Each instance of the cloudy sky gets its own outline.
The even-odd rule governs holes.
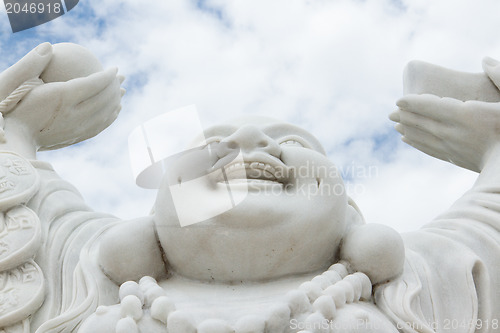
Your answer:
[[[188,105],[195,104],[205,125],[243,113],[269,115],[302,126],[317,136],[324,145],[330,158],[340,167],[345,177],[349,193],[359,205],[367,221],[387,224],[401,231],[414,230],[439,214],[473,184],[475,174],[429,157],[403,144],[387,117],[395,108],[395,101],[402,96],[402,71],[408,60],[419,59],[462,71],[481,72],[481,60],[485,55],[500,58],[500,2],[496,0],[463,1],[403,0],[254,0],[250,1],[208,0],[82,0],[73,10],[61,17],[41,26],[12,34],[4,7],[0,8],[0,68],[4,69],[42,41],[80,43],[96,54],[105,67],[117,66],[127,78],[123,86],[128,90],[122,101],[123,109],[117,121],[104,132],[89,141],[57,151],[40,153],[39,159],[50,161],[62,176],[77,186],[92,207],[127,219],[147,214],[154,202],[155,191],[140,189],[135,184],[130,167],[127,144],[128,136],[137,125],[157,115]]]

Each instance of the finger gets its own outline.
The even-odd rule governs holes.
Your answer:
[[[405,126],[401,124],[396,124],[395,126],[395,130],[400,133],[400,134],[404,136],[405,132]]]
[[[397,110],[393,112],[389,115],[389,119],[394,122],[398,122],[400,121],[400,117],[399,110]]]
[[[121,96],[121,92],[117,85],[110,85],[98,94],[78,104],[75,108],[74,113],[78,113],[74,116],[77,116],[83,120],[89,117],[94,118],[99,118],[101,122],[108,117],[108,112],[112,112],[114,109],[120,105]]]
[[[408,136],[415,139],[414,136],[415,133],[421,132],[422,137],[424,138],[427,136],[436,137],[441,139],[439,140],[442,140],[440,136],[435,135],[432,133],[423,128],[419,128],[408,126],[406,126],[400,123],[397,123],[394,128],[398,132],[403,136]]]
[[[444,140],[431,134],[416,128],[405,128],[405,133],[402,137],[401,140],[407,144],[433,157],[449,162],[449,154],[447,153],[448,149]]]
[[[450,124],[441,122],[430,118],[421,116],[415,113],[403,111],[400,111],[400,124],[407,128],[415,128],[426,132],[435,136],[440,137],[448,132]]]
[[[78,104],[98,94],[110,85],[118,83],[116,76],[117,68],[112,68],[110,69],[92,74],[86,77],[78,78],[65,82],[64,86],[67,96],[67,100],[69,104]]]
[[[482,66],[484,71],[493,82],[499,90],[500,88],[500,62],[494,59],[489,57],[485,57],[482,62]]]
[[[407,95],[396,102],[397,106],[402,110],[418,114],[425,117],[445,122],[455,119],[463,106],[463,102],[455,99],[446,97],[442,98],[434,95],[425,94],[423,95]]]
[[[406,141],[418,144],[424,146],[434,147],[433,149],[437,151],[444,146],[444,142],[441,138],[434,135],[423,130],[416,128],[408,127],[404,127],[404,137]]]
[[[125,79],[125,76],[121,75],[117,75],[117,77],[121,85],[124,81]]]
[[[126,91],[124,88],[120,88],[121,97],[123,97],[125,95]]]
[[[4,99],[13,91],[24,82],[30,79],[38,77],[44,70],[52,57],[52,45],[47,42],[39,45],[32,50],[15,64],[10,67],[0,74],[0,100]]]
[[[94,117],[88,118],[88,122],[84,125],[87,130],[81,133],[78,139],[79,142],[93,137],[97,135],[112,124],[116,119],[121,109],[120,104],[113,109],[112,110],[112,106],[107,106],[107,109],[99,110],[104,114],[110,114],[107,118],[103,120],[98,117]]]

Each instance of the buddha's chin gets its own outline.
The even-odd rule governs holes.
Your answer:
[[[171,203],[170,208],[161,212],[169,212],[164,215],[157,211],[155,215],[156,224],[166,227],[188,229],[204,228],[212,226],[227,229],[247,229],[260,228],[267,229],[275,227],[281,228],[290,225],[295,227],[299,227],[304,223],[310,226],[311,222],[317,220],[334,219],[338,214],[343,215],[343,211],[329,206],[333,200],[329,198],[321,197],[307,197],[294,194],[288,194],[282,191],[272,194],[261,192],[255,192],[249,191],[242,200],[226,210],[218,209],[208,210],[198,215],[203,216],[211,216],[193,223],[181,225],[179,217],[175,215],[176,209]],[[190,209],[196,209],[200,207],[194,206]],[[210,212],[220,212],[212,214]]]
[[[263,228],[283,225],[294,216],[301,215],[301,212],[296,211],[297,205],[291,205],[290,198],[275,196],[267,196],[260,194],[248,193],[247,197],[241,202],[230,209],[202,223],[224,227],[233,228]]]
[[[295,274],[302,274],[316,271],[326,267],[332,263],[332,258],[335,257],[340,239],[331,233],[317,227],[310,230],[304,226],[291,231],[287,223],[283,223],[279,226],[267,228],[231,228],[219,227],[205,228],[199,227],[191,228],[171,228],[158,235],[171,271],[188,278],[203,281],[228,282],[239,281],[259,281],[278,278]]]

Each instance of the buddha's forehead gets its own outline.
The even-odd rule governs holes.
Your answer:
[[[227,137],[236,132],[239,128],[250,125],[258,128],[265,134],[274,139],[293,139],[293,137],[299,137],[308,142],[313,149],[325,155],[324,149],[319,141],[308,131],[300,127],[294,125],[274,118],[261,116],[245,116],[243,117],[239,117],[208,128],[204,132],[205,138],[216,137],[222,138]]]
[[[250,115],[246,115],[248,116],[242,116],[235,118],[229,120],[229,121],[225,122],[226,125],[231,125],[239,127],[246,125],[265,126],[272,124],[287,124],[287,123],[278,119],[270,117],[262,116]]]

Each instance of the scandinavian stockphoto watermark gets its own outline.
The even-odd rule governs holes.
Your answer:
[[[78,4],[79,0],[4,0],[5,9],[13,32],[14,33],[28,29],[51,21],[63,15],[72,9]]]
[[[358,331],[362,332],[375,331],[381,331],[383,328],[379,322],[375,322],[371,321],[367,318],[359,318],[349,321],[343,321],[337,322],[325,319],[321,321],[302,321],[295,319],[291,319],[289,326],[290,329],[296,331],[301,330],[299,331],[315,332],[322,331],[335,332],[339,331],[344,332],[353,332]]]
[[[297,166],[289,166],[268,156],[259,160],[246,160],[239,146],[224,141],[206,138],[195,106],[192,105],[160,115],[144,123],[133,130],[129,137],[129,147],[132,171],[137,185],[144,188],[156,189],[168,187],[180,225],[187,226],[207,220],[230,210],[240,204],[248,195],[279,196],[299,196],[309,201],[319,196],[338,196],[348,193],[358,195],[364,191],[364,186],[352,182],[328,181],[334,179],[359,179],[376,177],[379,170],[375,167],[366,167],[353,164],[338,168],[333,165],[316,164],[313,160]]]

